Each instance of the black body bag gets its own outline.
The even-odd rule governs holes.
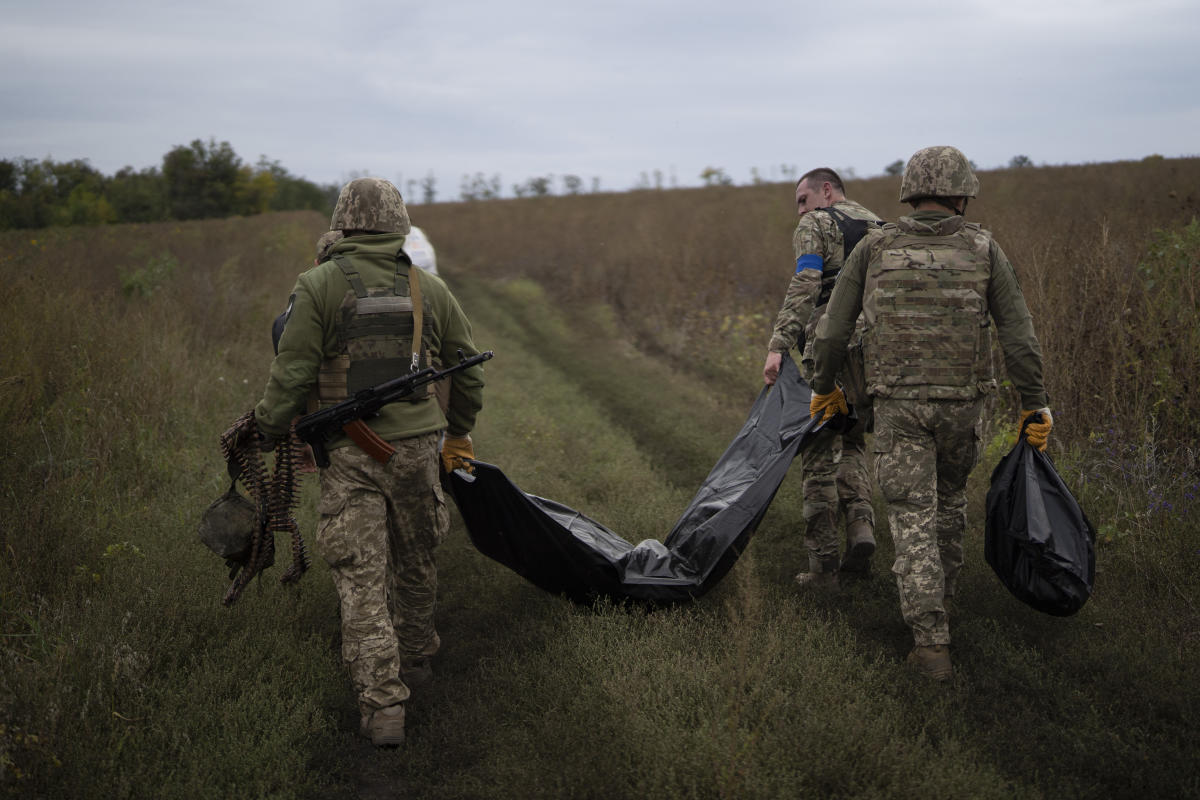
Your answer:
[[[1003,583],[1015,597],[1036,610],[1056,616],[1068,616],[1077,612],[1091,596],[1095,573],[1094,528],[1058,474],[1048,456],[1025,441],[1023,428],[1016,445],[999,463],[993,471],[986,502],[985,559]]]
[[[458,470],[445,477],[475,548],[547,591],[565,595],[577,603],[589,604],[602,597],[651,605],[685,602],[701,596],[719,582],[742,554],[797,454],[812,441],[823,426],[820,420],[809,418],[810,391],[791,359],[785,355],[777,382],[761,392],[743,428],[713,469],[665,540],[647,539],[635,546],[600,523],[563,504],[521,491],[494,465],[474,461],[474,475]],[[836,417],[828,424],[838,431],[854,423],[855,417]]]

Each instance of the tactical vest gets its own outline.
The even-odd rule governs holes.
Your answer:
[[[869,230],[877,228],[883,224],[881,220],[862,219],[851,217],[842,210],[830,206],[815,210],[827,212],[841,231],[844,240],[843,249],[843,265],[857,245]],[[821,289],[815,306],[819,307],[827,304],[829,300],[841,268],[823,271],[821,278]]]
[[[339,354],[322,362],[318,378],[318,396],[321,407],[347,399],[358,391],[375,386],[402,375],[428,366],[433,317],[430,304],[420,291],[419,279],[407,256],[402,252],[398,254],[394,286],[366,289],[358,273],[344,254],[336,254],[331,257],[351,286],[337,312],[335,327]],[[427,386],[406,398],[407,402],[424,402],[430,395]],[[422,331],[418,342],[414,343],[414,330],[418,325]]]
[[[912,399],[971,399],[994,389],[991,326],[987,297],[991,269],[990,238],[976,223],[965,223],[961,229],[950,235],[937,236],[910,234],[891,224],[884,226],[884,235],[873,247],[875,254],[866,273],[863,304],[865,321],[864,344],[868,392],[877,396]]]

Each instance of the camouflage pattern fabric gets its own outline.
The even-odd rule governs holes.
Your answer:
[[[404,702],[410,693],[401,676],[403,664],[436,654],[440,643],[433,621],[438,577],[433,553],[449,529],[449,519],[438,473],[438,434],[432,433],[390,442],[397,452],[384,466],[354,446],[330,452],[331,466],[322,470],[316,548],[329,565],[340,601],[342,655],[356,689],[361,713]]]
[[[871,458],[866,449],[865,436],[870,419],[870,401],[864,396],[857,398],[848,393],[847,401],[856,405],[859,415],[859,424],[840,435],[829,430],[818,436],[802,455],[801,468],[805,526],[805,544],[810,557],[810,566],[819,565],[822,572],[835,571],[840,563],[838,526],[840,517],[847,524],[865,518],[874,529],[874,513],[872,505]],[[802,367],[806,380],[811,379],[811,362]],[[852,382],[844,372],[838,382],[844,386]]]
[[[843,234],[833,217],[827,213],[811,212],[801,217],[793,234],[793,248],[795,259],[811,254],[819,255],[823,260],[823,270],[801,269],[793,274],[775,323],[768,350],[778,352],[790,352],[800,340],[800,333],[805,332],[808,343],[804,350],[804,359],[811,359],[811,342],[817,325],[825,306],[817,307],[816,302],[820,295],[822,275],[842,268],[845,259]],[[851,200],[841,200],[833,205],[854,219],[880,219],[863,206]]]
[[[903,174],[899,201],[904,202],[923,197],[977,197],[980,186],[979,181],[971,167],[969,161],[962,152],[952,146],[933,146],[917,151],[907,163]]]
[[[810,556],[810,565],[820,565],[821,571],[837,570],[839,562],[838,517],[844,517],[846,524],[863,517],[875,523],[871,505],[870,462],[863,437],[866,428],[864,423],[842,437],[832,433],[818,438],[807,450],[801,461],[801,477],[804,500],[805,544]],[[793,235],[793,248],[796,259],[809,254],[821,255],[823,270],[800,269],[793,275],[777,318],[768,350],[787,353],[799,342],[801,332],[805,332],[807,342],[800,365],[806,380],[812,377],[812,343],[817,324],[826,307],[817,305],[823,275],[842,268],[845,258],[843,233],[832,216],[818,211],[801,216]],[[833,205],[853,219],[880,219],[863,206],[851,200],[841,200]],[[869,399],[861,392],[848,399],[867,414]]]
[[[866,449],[864,427],[861,423],[840,436],[832,432],[823,433],[811,444],[802,457],[805,534],[805,545],[810,555],[810,564],[820,565],[820,572],[830,572],[838,569],[840,563],[838,525],[841,516],[847,525],[862,518],[874,528],[874,513],[871,503],[872,489],[870,473],[870,458]]]
[[[383,179],[366,177],[352,180],[343,187],[336,202],[330,225],[330,231],[342,230],[367,231],[377,233],[390,233],[407,234],[412,227],[400,191],[391,183]]]
[[[316,261],[318,264],[328,259],[330,252],[335,245],[345,237],[341,230],[332,230],[324,233],[318,238],[316,246]]]
[[[867,283],[878,268],[885,246],[897,236],[925,237],[929,242],[966,241],[963,231],[972,228],[959,216],[940,211],[919,211],[877,231],[870,231],[851,255],[839,278],[825,313],[820,322],[814,347],[815,364],[811,386],[816,393],[830,393],[844,367],[856,324],[866,305],[864,294]],[[1021,396],[1023,409],[1037,409],[1048,405],[1042,374],[1043,364],[1040,346],[1033,329],[1032,320],[1013,267],[1002,250],[986,231],[980,230],[974,235],[987,237],[989,277],[986,288],[986,307],[1003,353],[1008,377]],[[990,352],[985,355],[980,349],[980,380],[965,393],[962,386],[946,386],[936,383],[891,386],[878,382],[867,389],[877,398],[883,395],[913,399],[937,397],[971,399],[979,392],[990,392],[994,387],[994,376],[990,372]],[[974,343],[982,334],[977,324],[969,335]],[[871,339],[871,319],[864,313],[867,328],[865,339]],[[965,316],[978,322],[979,316],[971,311]]]
[[[863,339],[866,356],[866,384],[873,395],[946,399],[970,399],[995,390],[991,330],[987,297],[991,276],[991,239],[979,226],[956,217],[952,231],[907,232],[898,225],[888,225],[873,243],[877,254],[866,274],[862,314],[866,330]]]
[[[875,407],[876,428],[874,446],[876,480],[887,502],[889,524],[896,551],[892,571],[896,577],[903,619],[911,627],[916,646],[950,644],[949,624],[944,602],[947,587],[953,587],[962,564],[962,538],[966,525],[966,481],[981,452],[981,418],[985,398],[967,401],[945,400],[928,401],[878,398]]]

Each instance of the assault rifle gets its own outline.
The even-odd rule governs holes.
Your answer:
[[[326,445],[327,440],[339,431],[345,432],[366,450],[378,458],[375,447],[382,446],[388,453],[392,449],[367,427],[363,421],[377,415],[384,406],[408,397],[420,388],[492,358],[495,353],[487,351],[468,357],[458,349],[459,363],[441,370],[431,366],[388,381],[377,386],[358,391],[349,399],[301,417],[296,424],[297,436],[311,446],[318,466],[327,467],[330,463]]]

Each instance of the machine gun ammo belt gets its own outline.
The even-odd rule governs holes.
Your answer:
[[[292,562],[281,577],[281,583],[296,583],[310,565],[310,559],[293,512],[298,503],[296,465],[305,444],[296,435],[294,423],[286,436],[275,442],[273,469],[269,473],[259,446],[254,412],[250,411],[238,418],[219,439],[229,473],[234,482],[241,481],[255,510],[253,529],[247,533],[248,544],[243,553],[230,559],[232,581],[222,601],[225,606],[234,603],[252,579],[274,563],[275,532],[287,532],[291,540]]]

